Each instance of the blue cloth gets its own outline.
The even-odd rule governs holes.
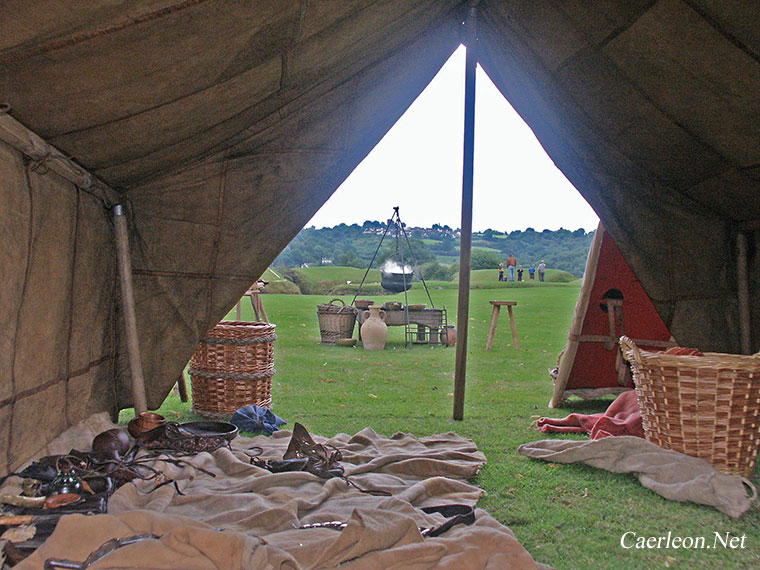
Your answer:
[[[271,435],[274,432],[279,430],[279,426],[286,424],[287,422],[273,413],[272,411],[266,408],[254,405],[249,405],[235,411],[230,421],[242,431],[255,432],[259,432],[264,431]]]

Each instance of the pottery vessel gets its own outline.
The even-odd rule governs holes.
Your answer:
[[[383,350],[388,336],[388,330],[385,322],[386,312],[378,306],[373,305],[368,307],[368,311],[361,314],[364,321],[361,325],[360,332],[364,350]]]
[[[457,333],[456,328],[452,325],[447,325],[440,331],[440,340],[441,344],[454,347],[456,343]]]
[[[165,424],[166,420],[162,415],[152,412],[142,412],[128,423],[128,431],[135,439],[141,434],[161,426]]]
[[[127,453],[131,446],[126,430],[116,428],[104,431],[96,436],[93,440],[92,445],[92,450],[97,453],[105,453],[107,454],[115,452],[117,456],[121,456]]]

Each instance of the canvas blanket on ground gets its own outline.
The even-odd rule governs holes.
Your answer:
[[[51,537],[18,568],[41,568],[47,557],[64,558],[80,562],[109,539],[149,533],[161,536],[122,547],[105,558],[94,568],[169,568],[204,569],[267,568],[297,569],[340,568],[425,569],[439,568],[478,569],[540,568],[511,532],[483,510],[476,509],[476,522],[471,526],[458,525],[436,538],[422,538],[419,529],[438,526],[447,519],[438,514],[425,514],[420,508],[449,504],[475,505],[483,491],[467,482],[485,464],[485,457],[471,441],[451,433],[417,439],[404,433],[384,438],[368,428],[352,436],[340,434],[329,440],[315,436],[315,440],[341,449],[346,475],[362,488],[389,492],[391,496],[376,496],[360,492],[339,478],[324,480],[307,472],[272,473],[250,464],[244,452],[257,445],[263,449],[261,459],[282,459],[291,435],[288,431],[276,432],[272,437],[236,438],[231,447],[187,457],[191,464],[216,475],[212,477],[190,466],[180,467],[162,462],[155,465],[176,481],[181,495],[171,483],[157,488],[154,480],[124,484],[110,499],[108,515],[63,517]],[[342,531],[326,528],[298,529],[306,524],[334,521],[349,523]]]
[[[588,433],[592,440],[610,436],[616,436],[629,435],[643,438],[644,434],[641,415],[635,390],[630,390],[619,395],[612,403],[604,413],[586,415],[574,413],[560,419],[555,419],[543,417],[536,422],[541,432],[574,433]]]
[[[739,517],[750,508],[757,496],[756,489],[750,481],[742,477],[721,473],[705,460],[662,448],[641,438],[629,436],[619,436],[590,441],[546,440],[523,444],[517,449],[520,454],[533,458],[555,463],[583,463],[616,473],[633,473],[644,486],[666,498],[683,502],[687,501],[711,506],[732,517]]]

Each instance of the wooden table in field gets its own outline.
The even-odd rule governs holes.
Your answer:
[[[491,300],[490,303],[493,307],[491,323],[487,343],[486,350],[490,350],[492,346],[492,343],[498,320],[501,306],[507,306],[511,326],[514,348],[519,349],[515,321],[512,307],[516,306],[518,303],[511,301],[497,301]]]
[[[417,334],[418,342],[424,342],[433,345],[439,345],[439,334],[443,324],[443,309],[430,309],[426,308],[417,310],[408,309],[409,323],[417,325]],[[386,312],[385,322],[387,326],[405,326],[405,309],[393,310],[382,309]],[[357,322],[360,327],[363,322],[363,314],[369,309],[358,309]]]

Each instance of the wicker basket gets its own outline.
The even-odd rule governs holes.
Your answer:
[[[259,322],[222,321],[209,333],[208,337],[202,339],[190,361],[189,375],[191,379],[192,397],[192,411],[204,417],[227,420],[237,409],[249,405],[271,408],[271,378],[275,372],[273,361],[273,343],[276,338],[274,324]]]
[[[704,356],[674,355],[640,350],[628,337],[622,336],[620,342],[624,357],[631,363],[646,439],[666,449],[670,449],[707,460],[717,469],[723,472],[748,477],[752,475],[760,446],[760,357],[706,352]]]
[[[339,298],[334,298],[327,304],[317,304],[317,310],[322,344],[335,344],[336,340],[343,338],[351,338],[353,334],[357,311],[354,307],[347,306],[343,300]],[[343,306],[338,306],[334,304],[337,300]]]

